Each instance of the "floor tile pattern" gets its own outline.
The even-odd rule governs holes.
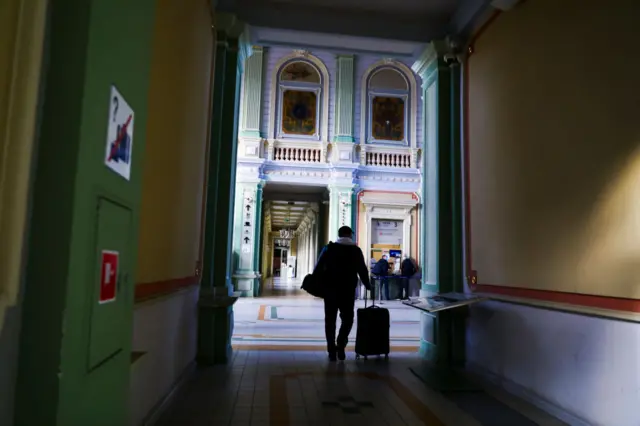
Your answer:
[[[181,389],[155,426],[362,426],[479,426],[510,425],[503,421],[517,422],[511,426],[561,426],[560,422],[525,403],[494,390],[490,393],[476,392],[455,395],[428,385],[418,372],[430,369],[420,359],[417,353],[419,331],[418,314],[411,308],[387,301],[392,320],[391,331],[392,352],[388,361],[377,358],[356,361],[351,349],[345,362],[329,362],[325,350],[322,301],[306,296],[292,283],[286,283],[290,288],[269,287],[267,297],[241,300],[235,306],[234,354],[229,364],[199,369]],[[355,337],[355,327],[350,340]]]

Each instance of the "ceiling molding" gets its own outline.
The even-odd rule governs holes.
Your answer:
[[[288,47],[289,48],[304,47],[310,50],[319,50],[330,51],[337,54],[366,54],[396,58],[414,58],[427,46],[423,42],[383,39],[370,37],[344,36],[315,32],[252,26],[251,36],[253,45]]]
[[[373,37],[394,40],[417,41],[429,41],[446,37],[449,30],[449,19],[444,17],[420,14],[392,14],[377,12],[371,12],[354,9],[341,9],[318,6],[301,5],[293,3],[282,4],[262,2],[253,3],[244,1],[236,3],[229,12],[235,11],[242,20],[253,26],[277,28],[284,29],[366,37]]]

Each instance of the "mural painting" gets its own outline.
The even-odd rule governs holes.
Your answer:
[[[295,90],[285,90],[282,97],[283,101],[282,110],[282,132],[286,134],[294,134],[299,135],[312,136],[316,133],[317,125],[317,96],[316,92]]]
[[[399,141],[403,141],[405,137],[404,133],[405,119],[405,110],[404,99],[397,97],[385,97],[375,96],[372,101],[372,129],[371,134],[373,138],[378,140]]]

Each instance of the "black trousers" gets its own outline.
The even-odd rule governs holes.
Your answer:
[[[330,353],[335,353],[337,348],[344,349],[348,343],[348,337],[353,326],[354,319],[355,299],[353,294],[349,295],[333,295],[324,299],[325,322],[325,332],[327,343],[327,351]],[[336,324],[338,311],[340,314],[341,324],[337,339],[336,338]]]

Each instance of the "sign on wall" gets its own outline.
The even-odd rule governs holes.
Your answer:
[[[403,234],[403,222],[395,220],[382,220],[372,219],[372,244],[402,244]]]
[[[101,273],[99,297],[99,303],[102,304],[114,301],[116,296],[118,273],[119,253],[116,251],[104,250],[102,251],[101,268]]]
[[[118,91],[115,86],[111,86],[106,146],[105,155],[105,165],[118,174],[128,180],[130,179],[131,167],[131,159],[133,140],[134,116],[134,112],[126,101]]]

